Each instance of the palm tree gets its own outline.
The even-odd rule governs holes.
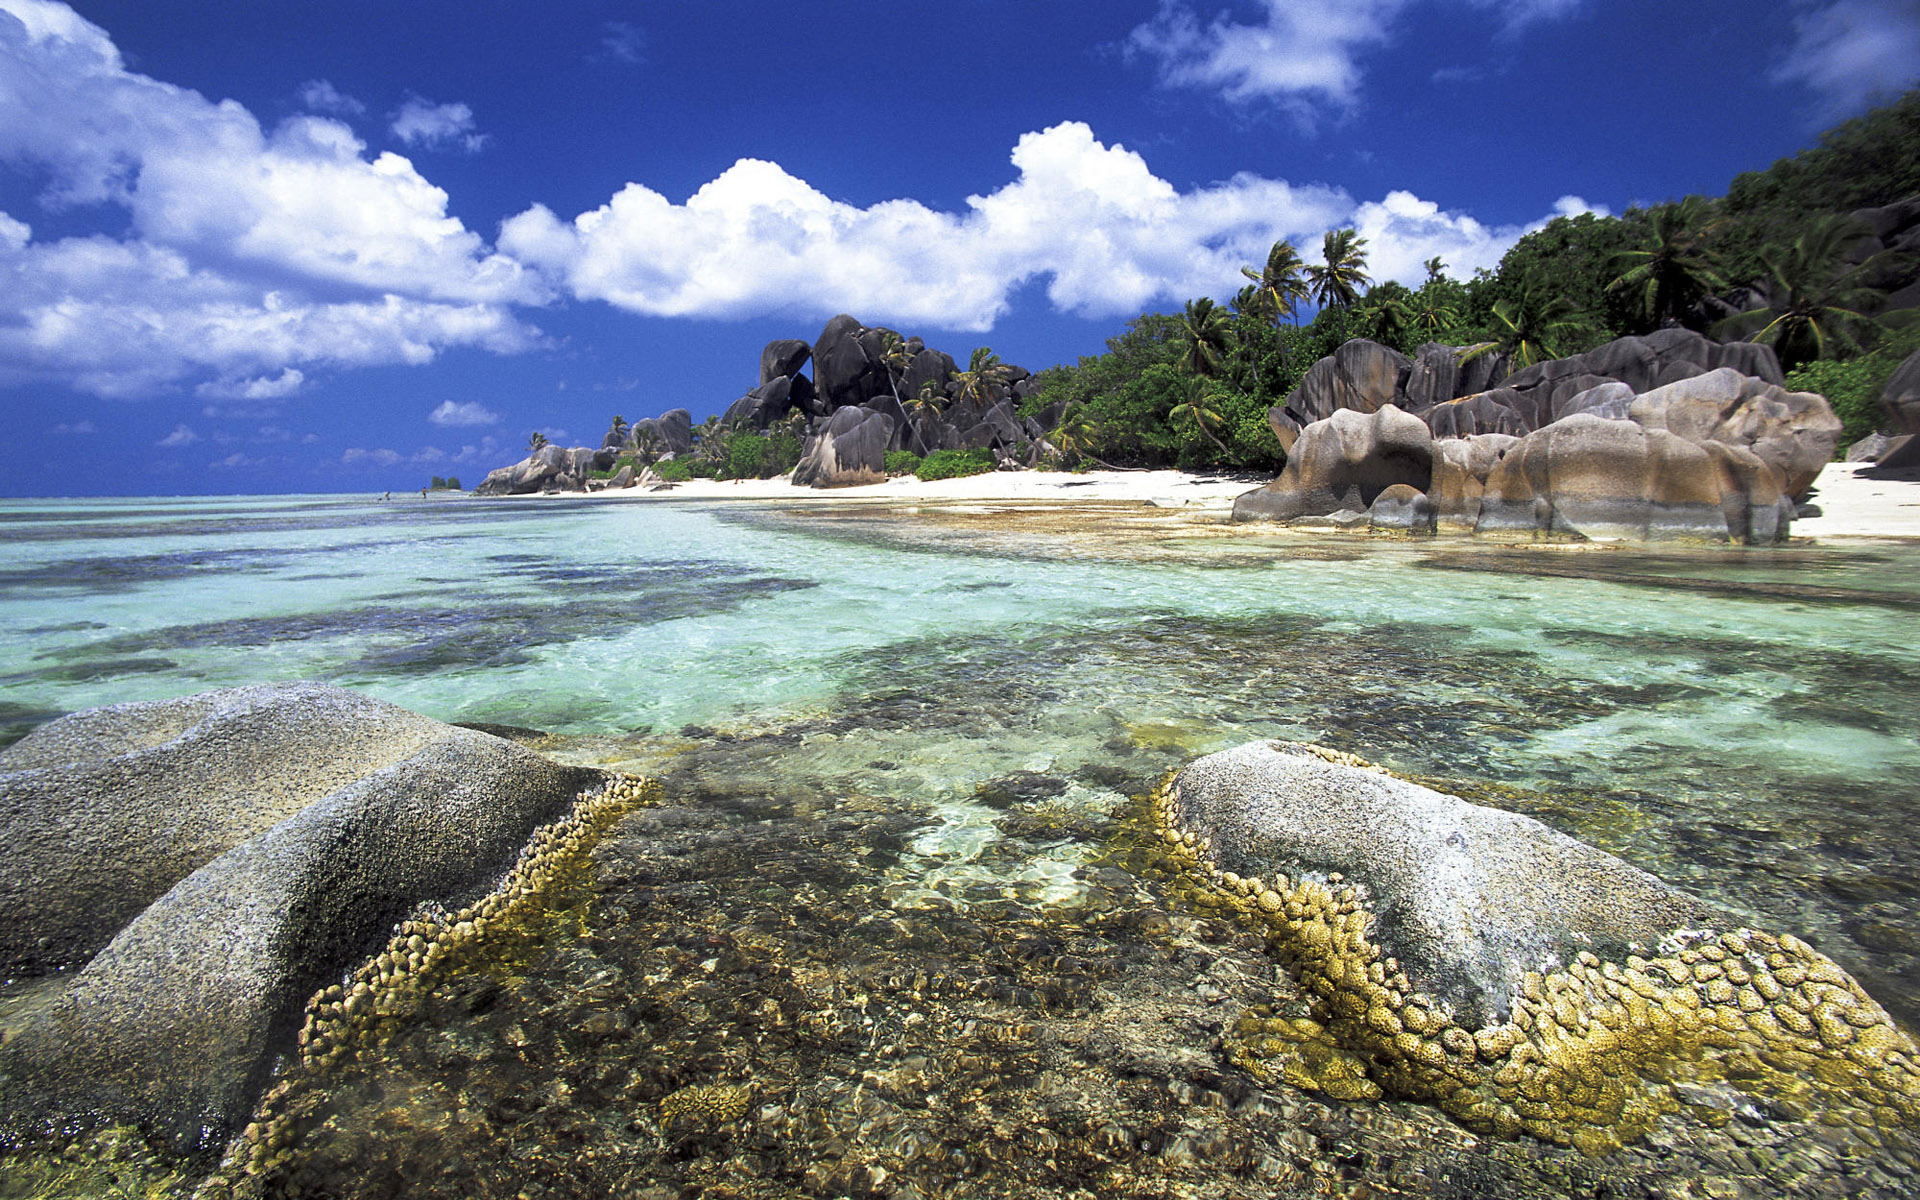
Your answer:
[[[529,453],[536,453],[550,443],[544,434],[535,430],[531,435],[528,444]]]
[[[1747,335],[1750,340],[1774,344],[1783,369],[1788,370],[1826,355],[1830,342],[1855,343],[1855,332],[1875,323],[1862,310],[1883,295],[1880,291],[1856,282],[1865,264],[1847,265],[1843,256],[1848,242],[1859,235],[1859,225],[1849,216],[1831,215],[1812,220],[1804,233],[1785,249],[1770,247],[1760,255],[1771,293],[1770,302],[1726,319],[1715,327],[1716,335]]]
[[[1704,221],[1709,203],[1699,196],[1687,196],[1683,201],[1653,210],[1650,247],[1620,251],[1613,256],[1613,268],[1621,273],[1606,290],[1636,296],[1650,327],[1681,323],[1696,302],[1728,286],[1717,258],[1703,243],[1717,225]]]
[[[1258,303],[1277,325],[1279,313],[1285,312],[1290,320],[1297,322],[1297,306],[1311,298],[1301,271],[1306,267],[1290,240],[1275,241],[1271,248],[1264,268],[1257,272],[1252,267],[1241,267],[1242,274],[1253,282]]]
[[[1231,454],[1227,447],[1209,428],[1209,423],[1220,423],[1223,419],[1217,411],[1207,406],[1207,380],[1197,376],[1188,380],[1186,401],[1170,410],[1168,416],[1170,423],[1179,424],[1183,418],[1191,422],[1225,454]]]
[[[664,447],[664,437],[655,425],[647,425],[635,429],[634,439],[637,455],[645,464],[650,464],[658,460]]]
[[[1366,263],[1366,239],[1359,236],[1356,229],[1349,227],[1326,232],[1323,242],[1324,266],[1307,266],[1306,272],[1313,297],[1324,306],[1348,308],[1373,281],[1364,271]]]
[[[899,380],[905,376],[914,356],[906,347],[905,341],[897,332],[883,330],[880,361],[887,373],[893,397],[897,403],[903,403],[899,391]]]
[[[1434,283],[1444,278],[1445,264],[1441,256],[1436,256],[1425,261],[1423,265],[1427,273],[1426,283]]]
[[[1099,438],[1099,431],[1084,403],[1076,402],[1066,407],[1059,424],[1050,436],[1051,443],[1071,462],[1084,458],[1110,470],[1137,470],[1141,468],[1121,467],[1098,457],[1091,451]]]
[[[1359,310],[1359,314],[1373,341],[1399,349],[1405,338],[1407,331],[1415,325],[1416,319],[1412,293],[1402,284],[1389,280],[1368,293]]]
[[[1511,368],[1517,370],[1535,363],[1560,356],[1553,343],[1555,339],[1571,329],[1576,308],[1563,294],[1551,293],[1527,279],[1516,297],[1498,300],[1493,305],[1492,314],[1496,328],[1494,340],[1462,349],[1457,357],[1463,363],[1492,352],[1506,354]]]
[[[623,415],[615,414],[612,419],[610,431],[615,437],[617,444],[624,443],[629,425]]]
[[[982,346],[974,349],[970,357],[968,368],[964,371],[955,371],[950,378],[959,386],[955,393],[956,401],[971,400],[984,405],[991,405],[995,399],[994,391],[996,386],[1006,378],[1007,369],[989,347]]]
[[[1211,298],[1204,297],[1186,302],[1178,334],[1184,347],[1179,367],[1197,376],[1212,377],[1220,369],[1227,350],[1228,330],[1225,312],[1217,307]]]
[[[926,380],[917,396],[909,397],[902,406],[911,419],[909,427],[920,447],[920,453],[925,454],[928,448],[924,433],[925,427],[938,417],[945,394],[933,380]]]
[[[1438,341],[1443,333],[1454,326],[1459,318],[1459,310],[1445,288],[1434,285],[1442,281],[1430,279],[1428,284],[1413,294],[1410,309],[1412,323],[1415,329],[1431,340]]]

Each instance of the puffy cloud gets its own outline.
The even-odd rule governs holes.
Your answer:
[[[355,98],[338,91],[332,83],[323,79],[309,81],[301,86],[299,93],[300,101],[309,111],[346,116],[358,115],[365,112],[365,105]]]
[[[262,458],[250,456],[242,452],[236,452],[221,459],[209,463],[210,469],[244,469],[253,468],[265,465],[268,460]]]
[[[1363,48],[1387,40],[1392,22],[1409,0],[1265,0],[1265,21],[1258,24],[1237,24],[1223,14],[1204,28],[1190,7],[1178,0],[1165,0],[1155,19],[1134,29],[1128,47],[1159,60],[1165,84],[1219,91],[1233,102],[1260,98],[1320,99],[1343,107],[1357,99],[1360,71],[1355,55]]]
[[[177,424],[173,431],[154,444],[166,448],[176,448],[188,446],[201,440],[199,436],[185,424]]]
[[[628,184],[605,205],[566,222],[539,205],[504,222],[499,246],[524,262],[539,266],[572,294],[652,316],[738,317],[778,311],[825,315],[844,310],[889,320],[985,331],[1007,309],[1011,292],[1029,280],[1046,277],[1048,298],[1060,309],[1091,317],[1127,315],[1155,301],[1209,294],[1228,298],[1241,286],[1240,265],[1262,262],[1273,241],[1291,237],[1309,257],[1326,229],[1354,222],[1376,240],[1376,277],[1420,280],[1419,262],[1438,253],[1458,271],[1493,265],[1525,228],[1489,227],[1400,191],[1363,206],[1339,189],[1291,184],[1246,173],[1184,192],[1154,174],[1140,154],[1100,143],[1086,124],[1071,122],[1023,136],[1011,155],[1017,178],[993,193],[969,197],[965,214],[939,212],[907,199],[860,208],[833,200],[771,162],[741,160],[680,205],[639,184]]]
[[[107,33],[49,0],[0,0],[0,159],[29,165],[46,184],[39,200],[48,206],[103,205],[125,211],[126,233],[35,242],[27,224],[0,213],[0,270],[10,282],[0,301],[0,385],[30,378],[57,380],[102,395],[137,396],[200,377],[209,396],[265,396],[295,391],[312,365],[423,362],[451,345],[517,350],[538,343],[539,334],[513,317],[508,305],[546,300],[540,281],[447,214],[447,197],[396,153],[369,156],[348,126],[324,117],[300,115],[267,132],[246,109],[128,71]]]
[[[539,345],[539,335],[498,305],[437,303],[390,294],[364,299],[320,302],[278,289],[265,291],[193,265],[183,254],[148,243],[77,237],[0,252],[0,275],[17,284],[0,302],[0,387],[32,379],[59,378],[84,391],[117,398],[147,395],[195,375],[211,374],[230,382],[212,387],[209,396],[251,392],[258,398],[285,393],[306,377],[288,374],[287,363],[343,367],[429,362],[446,346],[476,346],[507,354]]]
[[[1893,98],[1920,79],[1920,0],[1840,0],[1802,13],[1795,20],[1797,40],[1771,75],[1778,82],[1801,83],[1818,96],[1821,120],[1832,120],[1858,113],[1874,103]]]
[[[476,131],[471,107],[459,102],[436,104],[414,96],[408,98],[391,116],[390,132],[406,146],[432,149],[461,149],[468,153],[477,153],[484,145],[487,136]]]
[[[277,376],[214,380],[199,385],[195,390],[197,395],[208,398],[248,401],[276,400],[294,394],[300,390],[306,381],[306,375],[298,368],[286,367]]]
[[[449,427],[480,426],[496,424],[502,419],[500,415],[476,401],[458,403],[447,399],[430,412],[427,419],[436,426]]]
[[[1326,105],[1342,110],[1357,102],[1363,72],[1358,58],[1368,49],[1391,40],[1397,21],[1414,0],[1262,0],[1263,20],[1240,24],[1224,13],[1205,26],[1184,0],[1164,0],[1154,19],[1133,29],[1126,44],[1129,51],[1158,61],[1165,85],[1216,91],[1232,102],[1278,101],[1304,123],[1312,123]],[[1513,36],[1534,22],[1565,18],[1581,8],[1585,0],[1463,0],[1472,8],[1494,11],[1500,18],[1502,35]]]

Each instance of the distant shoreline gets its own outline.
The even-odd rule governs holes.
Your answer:
[[[785,478],[724,481],[698,479],[659,490],[641,487],[593,492],[534,493],[501,499],[557,499],[611,502],[741,501],[799,507],[884,505],[897,507],[977,503],[1065,506],[1087,503],[1131,503],[1172,510],[1203,520],[1228,520],[1236,497],[1261,485],[1255,480],[1172,470],[1097,472],[1000,471],[928,483],[907,475],[876,484],[828,489],[796,488]],[[1812,500],[1822,515],[1796,519],[1791,530],[1794,540],[1920,540],[1920,472],[1876,477],[1870,463],[1829,463],[1817,479]],[[1286,527],[1253,523],[1245,527],[1251,532],[1282,532]],[[1326,530],[1298,531],[1322,536]]]

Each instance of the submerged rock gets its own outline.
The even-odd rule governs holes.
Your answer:
[[[602,776],[600,772],[562,766],[502,739],[448,725],[331,686],[299,683],[230,689],[172,701],[111,706],[59,719],[0,754],[7,838],[16,864],[0,897],[13,969],[35,973],[84,960],[85,967],[25,1020],[0,1053],[0,1117],[12,1132],[105,1120],[136,1121],[190,1146],[220,1139],[245,1115],[310,992],[378,944],[396,920],[424,901],[453,899],[488,881],[534,830]]]
[[[1842,969],[1796,938],[1751,930],[1736,917],[1527,817],[1472,804],[1399,778],[1349,755],[1297,743],[1258,742],[1196,760],[1173,777],[1154,807],[1166,844],[1189,856],[1209,907],[1229,907],[1260,928],[1314,1000],[1306,1017],[1251,1012],[1232,1033],[1229,1054],[1255,1074],[1355,1099],[1384,1095],[1431,1101],[1473,1129],[1509,1136],[1522,1132],[1597,1154],[1633,1140],[1674,1104],[1674,1090],[1696,1079],[1723,1080],[1752,1095],[1818,1102],[1825,1122],[1847,1127],[1870,1146],[1920,1122],[1920,1049]]]

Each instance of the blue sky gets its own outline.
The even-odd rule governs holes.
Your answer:
[[[982,343],[1033,370],[1095,351],[1132,315],[1206,293],[1227,299],[1276,237],[1312,253],[1325,229],[1353,223],[1369,238],[1374,275],[1418,281],[1419,262],[1438,253],[1457,275],[1494,263],[1518,235],[1557,214],[1721,192],[1730,178],[1809,144],[1819,130],[1913,84],[1920,61],[1920,0],[1301,0],[780,4],[335,0],[0,0],[0,404],[8,466],[0,494],[49,495],[391,490],[452,473],[468,483],[516,458],[535,428],[558,441],[596,443],[612,414],[715,413],[756,382],[758,350],[771,337],[812,337],[836,311],[919,335],[961,358]]]

